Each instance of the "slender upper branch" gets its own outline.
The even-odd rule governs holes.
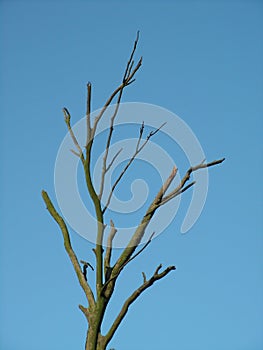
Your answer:
[[[144,244],[142,248],[127,261],[123,266],[123,267],[127,265],[127,264],[133,260],[140,254],[144,251],[151,242],[155,234],[155,232],[153,232],[150,236],[146,243]]]
[[[113,336],[123,319],[127,313],[130,306],[140,295],[140,294],[152,285],[158,280],[164,277],[171,271],[176,269],[175,266],[170,266],[166,268],[163,272],[159,273],[159,272],[162,267],[161,263],[157,268],[152,276],[148,281],[144,273],[144,281],[142,285],[132,293],[128,299],[126,300],[121,309],[121,310],[112,325],[108,332],[105,336],[105,341],[107,345],[110,340],[111,340]]]
[[[127,64],[123,79],[123,82],[129,75],[130,77],[131,70],[133,66],[134,62],[133,59],[137,46],[139,39],[139,31],[137,31],[136,39],[134,43],[133,49],[130,56],[129,60]]]
[[[87,85],[87,104],[86,115],[87,131],[86,148],[90,141],[91,135],[91,122],[90,118],[91,114],[91,89],[92,87],[90,81]]]
[[[112,159],[106,168],[106,172],[109,171],[109,170],[113,164],[116,159],[122,151],[123,149],[124,148],[120,148],[113,157]]]
[[[113,132],[114,128],[114,121],[118,111],[121,100],[123,89],[121,89],[119,95],[118,99],[113,116],[111,117],[111,121],[108,138],[107,141],[104,155],[103,160],[101,179],[100,190],[99,194],[99,198],[101,199],[103,192],[104,188],[105,178],[107,170],[107,163],[108,155],[112,137]]]
[[[105,278],[106,280],[108,276],[107,275],[110,268],[111,262],[112,246],[113,240],[117,232],[117,230],[114,225],[113,221],[111,219],[110,223],[111,229],[108,238],[107,242],[107,246],[105,255],[104,260],[104,270]]]
[[[64,114],[64,116],[65,122],[67,126],[72,139],[75,145],[78,150],[78,153],[73,150],[71,151],[75,154],[79,156],[83,164],[84,162],[84,156],[81,148],[77,140],[71,127],[71,122],[70,124],[71,116],[67,108],[63,108],[62,110]]]
[[[136,49],[139,38],[139,33],[138,31],[137,35],[131,55],[127,64],[125,72],[123,77],[122,82],[113,92],[105,103],[103,107],[97,117],[95,118],[94,123],[92,130],[92,137],[94,137],[96,132],[97,126],[102,117],[114,98],[119,94],[122,95],[123,89],[130,84],[136,80],[133,78],[139,69],[142,64],[142,56],[139,60],[137,64],[134,69],[132,69],[134,64],[133,59]],[[121,97],[120,95],[117,106],[117,111],[113,112],[117,114],[117,112],[119,107],[118,106],[120,102]],[[116,114],[113,118],[113,123],[116,116]]]
[[[225,159],[226,158],[221,158],[223,159],[216,160],[209,163],[206,163],[202,162],[199,164],[193,167],[190,167],[183,178],[178,186],[166,196],[165,197],[164,196],[161,204],[165,204],[166,203],[180,194],[185,190],[189,188],[193,185],[194,185],[194,182],[192,182],[189,186],[185,187],[184,187],[187,181],[189,181],[192,172],[197,171],[197,170],[209,167],[222,163]]]
[[[140,145],[140,144],[142,137],[144,127],[144,123],[143,123],[141,129],[140,127],[140,132],[139,136],[134,153],[128,162],[125,166],[120,174],[114,183],[111,189],[106,203],[105,206],[102,211],[103,215],[107,209],[109,205],[114,191],[116,187],[126,172],[133,162],[137,156],[143,149],[147,144],[152,136],[154,136],[165,124],[164,122],[159,128],[155,130],[150,132],[144,142]]]
[[[48,195],[46,191],[42,191],[42,196],[48,210],[50,214],[60,227],[64,240],[64,245],[67,252],[72,263],[74,269],[78,278],[80,284],[82,288],[85,293],[88,300],[90,306],[93,307],[95,304],[93,293],[87,281],[86,281],[75,253],[72,247],[68,230],[64,220],[63,219],[58,213],[55,208]]]
[[[101,198],[103,193],[104,187],[105,177],[107,170],[107,160],[112,137],[114,128],[114,125],[115,119],[118,113],[124,88],[131,83],[131,79],[139,68],[141,64],[140,60],[136,67],[134,71],[132,71],[132,68],[134,63],[133,59],[136,49],[139,38],[139,32],[137,32],[137,35],[132,52],[128,61],[123,77],[121,86],[118,92],[118,99],[114,109],[114,111],[110,121],[110,125],[109,132],[106,144],[105,153],[104,153],[102,169],[100,189],[99,196],[99,198]],[[106,103],[104,107],[105,107],[107,103]]]

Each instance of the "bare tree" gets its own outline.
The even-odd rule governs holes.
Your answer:
[[[176,266],[169,266],[163,269],[161,263],[156,267],[152,275],[148,279],[142,271],[142,283],[126,300],[121,307],[119,313],[106,333],[101,334],[101,328],[107,306],[113,294],[117,280],[124,268],[134,259],[145,250],[153,238],[154,232],[146,242],[139,248],[147,228],[157,209],[193,186],[196,182],[189,182],[192,173],[198,170],[216,165],[224,161],[224,158],[207,163],[203,162],[189,169],[176,188],[170,189],[178,168],[174,167],[145,213],[127,245],[122,251],[116,261],[112,261],[113,240],[117,232],[113,221],[110,222],[110,231],[107,238],[107,244],[104,251],[103,242],[105,234],[105,214],[111,201],[115,189],[133,162],[152,137],[161,129],[163,124],[157,129],[144,136],[144,124],[142,123],[134,153],[126,164],[108,192],[108,197],[103,207],[102,196],[105,190],[105,178],[108,171],[118,156],[120,151],[109,161],[109,149],[112,141],[115,119],[118,113],[124,89],[135,81],[135,76],[142,64],[142,58],[135,64],[134,57],[139,37],[138,33],[120,85],[114,90],[97,116],[91,121],[91,97],[92,87],[91,83],[87,83],[87,105],[86,120],[87,134],[84,152],[73,131],[71,125],[71,116],[67,108],[63,109],[66,125],[76,148],[72,152],[78,156],[83,166],[87,189],[95,209],[97,222],[96,243],[94,249],[96,263],[94,268],[96,275],[96,285],[93,289],[87,278],[87,268],[94,269],[89,262],[78,259],[72,247],[69,231],[64,219],[56,210],[47,192],[43,190],[42,197],[50,214],[59,226],[63,236],[65,249],[71,261],[80,285],[84,292],[87,300],[87,306],[78,305],[88,321],[88,327],[85,348],[87,350],[105,350],[128,311],[132,303],[148,288],[174,270]],[[100,189],[96,192],[91,174],[91,164],[93,145],[99,123],[115,98],[117,99],[111,119],[104,154],[101,175]]]

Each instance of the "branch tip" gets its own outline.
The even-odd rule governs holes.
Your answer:
[[[64,108],[63,106],[62,111],[64,115],[64,119],[67,125],[70,125],[70,122],[71,116],[67,108],[65,106]]]
[[[146,275],[143,271],[142,273],[143,279],[143,283],[144,283],[147,281],[146,276]]]
[[[80,260],[80,263],[87,267],[90,267],[94,272],[94,269],[92,265],[90,263],[83,260]]]

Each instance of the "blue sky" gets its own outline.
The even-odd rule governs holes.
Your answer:
[[[87,323],[76,305],[85,301],[63,247],[60,233],[46,211],[39,192],[45,187],[54,199],[53,173],[57,150],[66,132],[61,107],[68,106],[75,122],[85,113],[85,84],[90,80],[94,87],[93,109],[99,108],[120,79],[137,30],[142,31],[138,53],[145,59],[136,81],[125,93],[124,101],[135,101],[151,103],[167,108],[183,118],[196,134],[209,160],[225,156],[227,161],[216,169],[211,169],[208,199],[202,215],[189,233],[181,236],[180,228],[190,197],[187,192],[173,225],[151,243],[147,250],[129,268],[120,281],[120,286],[107,317],[105,329],[119,308],[119,304],[141,281],[141,271],[151,273],[161,261],[165,265],[175,264],[178,269],[146,292],[131,308],[124,322],[110,345],[118,350],[151,349],[208,350],[258,350],[263,348],[263,295],[262,178],[262,148],[260,140],[262,133],[263,49],[262,45],[263,9],[261,1],[193,1],[96,2],[88,1],[1,1],[1,147],[1,348],[6,350],[83,349]],[[90,255],[91,245],[73,231],[72,236],[73,245],[80,257]],[[182,163],[182,173],[187,165]]]

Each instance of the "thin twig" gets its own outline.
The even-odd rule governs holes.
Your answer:
[[[101,181],[99,195],[100,200],[103,194],[105,179],[106,174],[107,170],[107,160],[110,146],[113,132],[115,119],[118,113],[124,88],[129,84],[127,83],[131,83],[131,78],[135,73],[136,71],[131,72],[134,63],[133,59],[136,49],[139,38],[139,32],[137,32],[137,36],[134,45],[132,52],[129,59],[123,76],[122,83],[121,87],[118,93],[119,93],[118,99],[116,104],[114,110],[113,114],[111,118],[109,132],[106,144],[105,153],[104,153],[102,169]],[[139,69],[139,68],[138,64],[135,69]]]
[[[119,95],[118,100],[116,105],[115,110],[112,117],[111,118],[111,122],[110,126],[109,133],[107,140],[105,151],[103,159],[102,171],[100,189],[99,196],[100,200],[103,194],[105,179],[106,174],[107,170],[107,160],[110,146],[113,132],[114,128],[114,121],[119,109],[120,104],[122,95],[123,89],[121,89]]]
[[[116,180],[112,187],[108,198],[104,208],[103,207],[102,213],[104,214],[107,209],[109,205],[114,191],[116,187],[128,169],[135,159],[136,157],[143,149],[147,144],[152,136],[153,136],[167,123],[163,123],[159,128],[155,130],[150,132],[142,145],[140,147],[140,142],[142,138],[142,133],[144,126],[144,124],[142,124],[142,126],[140,130],[140,134],[137,143],[136,148],[134,153]]]
[[[132,61],[137,45],[139,37],[137,33],[137,37],[135,41],[134,47],[128,62],[126,68],[123,78],[122,83],[116,88],[108,99],[105,103],[102,109],[96,118],[95,117],[94,124],[92,130],[92,137],[94,137],[96,132],[97,126],[102,117],[114,98],[118,93],[122,94],[122,90],[127,86],[131,84],[134,81],[133,78],[136,73],[139,69],[142,64],[142,56],[139,60],[136,66],[132,71],[131,68],[131,64],[133,67]],[[129,75],[126,74],[129,73]]]
[[[191,187],[195,185],[196,183],[196,181],[193,181],[182,189],[175,193],[174,194],[174,195],[170,197],[171,196],[166,196],[169,198],[163,198],[163,199],[160,204],[160,206],[164,205],[165,204],[172,199],[186,191]]]
[[[151,242],[155,234],[155,232],[153,232],[146,243],[144,245],[138,252],[134,255],[123,265],[122,269],[130,262],[135,259],[138,255],[142,253]]]
[[[167,196],[163,197],[162,204],[166,203],[177,196],[178,195],[185,191],[187,189],[194,185],[194,183],[191,183],[190,186],[186,187],[184,187],[187,181],[189,181],[192,172],[205,168],[220,164],[221,163],[225,160],[225,158],[221,158],[223,159],[216,160],[209,163],[204,163],[204,161],[203,161],[199,164],[193,167],[190,167],[183,178],[182,179],[180,183],[174,190],[170,192]]]
[[[144,128],[144,121],[143,121],[139,131],[139,135],[136,146],[136,150],[138,150],[140,145],[143,134]]]
[[[143,283],[145,283],[147,279],[146,276],[146,275],[143,271],[142,273],[143,279]]]
[[[73,142],[78,150],[78,153],[75,152],[74,154],[79,154],[80,159],[84,162],[84,156],[81,148],[77,140],[71,127],[71,122],[70,124],[71,116],[67,108],[63,108],[62,110],[64,114],[64,116],[65,122],[68,128],[70,134],[73,141]]]
[[[123,149],[124,148],[120,148],[118,152],[116,152],[116,153],[113,157],[111,161],[108,165],[106,169],[106,172],[108,172],[111,167],[116,159],[122,151]]]
[[[70,149],[71,152],[79,158],[82,156],[79,154],[79,153],[72,149]]]
[[[80,260],[80,264],[81,263],[86,266],[91,268],[93,272],[94,270],[94,268],[90,263],[83,260]]]
[[[134,64],[133,59],[137,46],[139,39],[139,31],[137,31],[137,33],[133,48],[132,52],[131,53],[130,57],[128,61],[124,75],[124,79],[122,80],[125,80],[130,74],[131,68],[132,70],[133,64]]]
[[[80,263],[84,264],[83,265],[83,274],[86,281],[87,281],[87,270],[89,266],[94,272],[94,270],[93,266],[89,263],[85,261],[81,260],[80,259]]]
[[[159,265],[152,276],[149,280],[146,280],[146,276],[143,272],[143,284],[133,292],[123,305],[118,315],[110,328],[108,332],[105,336],[105,343],[108,344],[110,340],[111,340],[117,329],[127,313],[130,306],[141,294],[144,291],[154,284],[156,281],[166,276],[171,271],[176,269],[176,267],[174,266],[170,266],[166,268],[163,272],[159,273],[160,268],[161,269],[162,265]]]
[[[128,263],[135,259],[138,255],[142,253],[151,242],[153,237],[155,234],[155,232],[153,232],[146,243],[144,245],[138,252],[123,264],[115,275],[110,278],[108,278],[104,284],[102,289],[101,292],[102,293],[104,292],[108,284],[113,281],[116,280],[123,269]]]
[[[90,82],[88,82],[87,87],[87,104],[86,117],[87,129],[87,133],[86,148],[90,141],[91,135],[91,123],[90,119],[91,113],[91,89],[92,87]]]

